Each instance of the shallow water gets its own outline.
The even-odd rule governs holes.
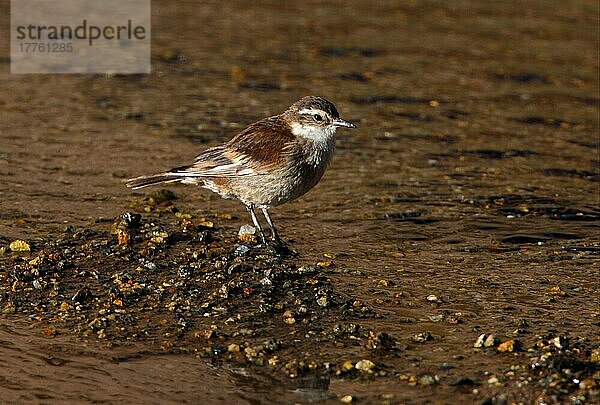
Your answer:
[[[594,342],[600,311],[599,243],[598,68],[595,29],[596,2],[549,3],[535,0],[516,9],[511,2],[410,2],[369,3],[271,2],[254,5],[239,2],[190,4],[153,3],[153,74],[146,76],[9,75],[8,59],[2,59],[0,89],[0,246],[20,237],[34,242],[73,224],[107,230],[112,220],[145,194],[125,189],[123,179],[183,164],[200,151],[229,138],[252,121],[280,112],[304,94],[321,94],[334,102],[343,117],[360,125],[355,131],[339,131],[335,160],[319,185],[302,199],[272,211],[275,222],[300,255],[299,263],[314,263],[331,253],[338,268],[362,271],[362,276],[341,273],[331,276],[337,289],[366,301],[382,316],[363,323],[405,341],[426,330],[437,338],[426,345],[409,344],[403,356],[386,362],[405,373],[436,372],[444,361],[456,364],[445,376],[498,374],[513,363],[510,357],[493,358],[473,351],[472,344],[481,332],[509,336],[525,321],[528,326],[523,340],[532,341],[540,334],[582,336]],[[373,401],[393,393],[393,400],[437,400],[448,395],[469,395],[469,400],[485,398],[451,387],[414,387],[385,380],[367,382],[333,379],[329,389],[305,395],[290,393],[289,382],[272,382],[255,375],[245,378],[224,367],[212,367],[193,356],[145,355],[143,346],[133,347],[134,358],[113,362],[120,350],[82,345],[66,336],[49,340],[19,317],[2,321],[0,356],[15,367],[3,368],[1,391],[9,401],[49,401],[138,402],[151,396],[157,402],[197,402],[198,398],[266,403],[275,388],[285,401],[309,402],[349,393]],[[197,214],[226,211],[238,217],[229,226],[232,233],[247,220],[242,205],[190,187],[173,186],[179,209]],[[333,353],[331,357],[362,355],[358,347]],[[483,384],[479,391],[490,396],[503,390]],[[567,295],[557,298],[549,291],[558,285]],[[525,398],[539,395],[533,388],[520,393]],[[428,302],[428,295],[439,296],[441,303]],[[6,35],[9,26],[5,20],[0,29]],[[431,321],[441,314],[446,321]]]

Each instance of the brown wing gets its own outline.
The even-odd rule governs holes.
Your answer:
[[[272,167],[285,160],[291,149],[292,142],[295,138],[292,134],[288,124],[279,116],[267,118],[250,125],[224,145],[209,149],[196,157],[193,165],[172,169],[169,174],[185,177],[226,177],[264,174],[269,171]]]

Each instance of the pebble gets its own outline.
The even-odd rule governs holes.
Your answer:
[[[498,352],[514,352],[519,350],[520,348],[520,342],[514,339],[509,339],[509,340],[502,342],[497,348]]]
[[[227,347],[227,351],[231,353],[235,353],[240,352],[240,346],[238,344],[232,343]]]
[[[247,224],[245,224],[241,226],[238,233],[238,236],[247,235],[255,235],[256,233],[256,229],[254,226]]]
[[[440,370],[443,370],[446,371],[454,368],[457,367],[449,363],[445,362],[446,363],[442,363],[439,367]]]
[[[499,342],[499,338],[498,340],[494,335],[490,334],[491,335],[488,335],[483,344],[484,347],[492,347],[496,346]]]
[[[568,346],[568,342],[567,338],[562,336],[558,336],[551,340],[551,343],[556,347],[559,349],[566,349]]]
[[[433,340],[433,337],[429,331],[428,331],[417,334],[413,338],[413,339],[415,342],[422,343]]]
[[[28,252],[31,250],[30,246],[26,241],[20,240],[14,240],[14,241],[10,243],[9,248],[12,252]]]
[[[434,303],[442,303],[442,300],[435,295],[431,294],[426,297],[427,301]]]
[[[340,401],[343,403],[349,403],[353,402],[353,398],[354,399],[351,395],[346,395],[342,397],[341,396]]]
[[[467,385],[471,386],[475,384],[473,380],[468,377],[464,376],[462,376],[450,381],[448,385],[452,386],[456,386]]]
[[[494,385],[499,383],[499,379],[494,375],[487,380],[487,384]]]
[[[375,363],[367,359],[365,359],[358,361],[355,365],[356,369],[361,371],[370,373],[372,372],[374,367],[375,367]]]
[[[421,385],[425,386],[429,386],[433,385],[437,383],[436,379],[433,376],[429,375],[422,375],[418,380],[418,384]]]
[[[499,341],[493,334],[481,334],[477,339],[473,346],[473,347],[477,348],[486,347],[493,347],[497,345]]]
[[[235,255],[239,256],[243,256],[244,255],[250,251],[250,247],[249,247],[245,245],[239,245],[235,250]]]
[[[322,307],[327,307],[329,305],[329,301],[328,301],[327,297],[323,296],[317,299],[317,304]]]

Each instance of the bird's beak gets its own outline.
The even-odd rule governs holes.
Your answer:
[[[333,125],[337,127],[356,128],[356,125],[348,121],[344,120],[340,118],[335,118],[332,123],[333,123]]]

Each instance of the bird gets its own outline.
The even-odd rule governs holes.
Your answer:
[[[281,114],[265,118],[251,124],[225,143],[208,149],[196,156],[193,163],[156,174],[137,177],[126,181],[127,187],[134,189],[165,183],[181,183],[201,186],[218,194],[223,198],[240,200],[248,212],[264,246],[269,243],[254,210],[261,209],[270,229],[270,241],[276,245],[283,245],[269,213],[270,209],[298,198],[306,193],[318,183],[332,159],[335,146],[336,128],[357,128],[354,123],[342,119],[333,103],[320,96],[305,96],[294,103]]]

